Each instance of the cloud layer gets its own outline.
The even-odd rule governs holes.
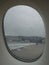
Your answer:
[[[20,6],[16,6],[9,9],[5,15],[4,20],[4,30],[6,35],[19,36],[40,36],[45,37],[45,30],[43,21],[41,17],[37,11],[31,7],[23,5],[18,5]]]

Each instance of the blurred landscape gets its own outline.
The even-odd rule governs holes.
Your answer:
[[[23,47],[29,45],[33,45],[44,44],[45,42],[45,38],[43,37],[37,37],[33,36],[35,37],[31,36],[6,36],[6,40],[8,45],[10,48],[11,49],[14,49],[14,47],[16,48]],[[13,48],[12,48],[12,47],[13,47]]]
[[[45,38],[43,37],[37,37],[33,36],[35,37],[31,36],[6,36],[6,38],[7,44],[9,48],[15,56],[17,56],[23,59],[30,59],[28,60],[33,59],[35,59],[39,57],[43,52],[45,42]]]

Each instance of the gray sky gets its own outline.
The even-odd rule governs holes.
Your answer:
[[[22,5],[24,6],[21,5],[20,6],[16,6],[9,9],[5,15],[4,22],[4,27],[5,33],[6,35],[19,36],[40,36],[45,37],[45,30],[43,21],[41,17],[38,12],[34,9],[30,7],[26,6]]]

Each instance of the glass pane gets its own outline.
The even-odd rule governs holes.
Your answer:
[[[43,53],[45,42],[45,30],[43,21],[39,13],[33,8],[29,6],[23,5],[17,5],[19,6],[15,6],[9,9],[8,10],[5,15],[4,20],[4,34],[6,42],[6,44],[9,50],[11,55],[17,59],[25,62],[31,62],[37,60]]]

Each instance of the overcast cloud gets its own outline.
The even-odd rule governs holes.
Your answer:
[[[5,15],[4,22],[4,30],[6,35],[19,36],[40,36],[45,37],[45,30],[43,21],[40,15],[38,14],[40,13],[36,13],[38,12],[34,10],[34,9],[27,6],[23,6],[25,5],[21,6],[23,5],[19,6],[16,6],[9,9]]]

